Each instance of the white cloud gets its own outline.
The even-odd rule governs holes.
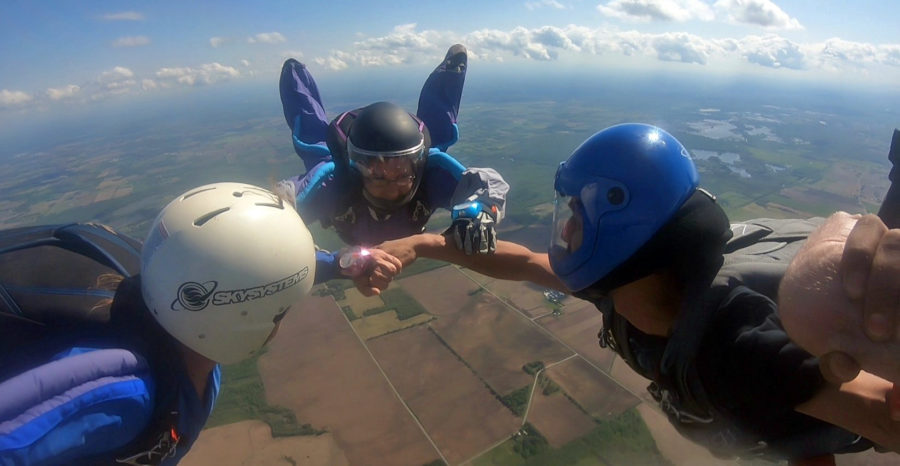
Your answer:
[[[79,94],[81,90],[81,86],[70,84],[60,88],[48,88],[46,91],[46,96],[52,100],[59,100],[64,99],[71,98]]]
[[[314,59],[314,62],[321,66],[322,66],[331,70],[338,71],[348,68],[348,63],[339,56],[343,54],[343,52],[333,52],[333,55],[325,58],[318,57]]]
[[[152,79],[142,79],[141,82],[141,89],[145,91],[147,91],[154,90],[158,88],[158,84]]]
[[[134,77],[134,73],[129,69],[125,67],[117,66],[111,70],[102,72],[99,77],[99,81],[104,82],[109,82],[121,80],[126,78],[130,78]]]
[[[266,33],[260,33],[248,38],[247,41],[252,44],[256,43],[260,43],[275,44],[282,43],[286,41],[285,37],[279,32],[270,32]]]
[[[131,11],[124,11],[126,12],[121,12],[106,14],[102,16],[102,19],[109,21],[140,21],[144,20],[144,16],[142,13]]]
[[[799,45],[775,35],[749,36],[741,39],[740,48],[743,57],[750,63],[772,68],[806,69],[807,65],[807,55]]]
[[[545,7],[549,8],[558,9],[566,9],[566,6],[559,2],[555,0],[542,0],[538,1],[530,1],[525,3],[526,9],[531,10],[535,10],[540,9]]]
[[[651,49],[655,51],[658,60],[706,65],[711,54],[721,51],[720,47],[697,36],[685,33],[666,33],[650,38],[649,43]]]
[[[887,65],[900,66],[900,44],[892,44],[888,45],[882,45],[878,47],[878,52],[879,62]]]
[[[22,91],[11,91],[3,88],[0,92],[0,106],[10,107],[23,104],[31,101],[34,98],[29,94]]]
[[[134,72],[127,67],[117,66],[112,69],[102,72],[99,76],[95,84],[95,91],[90,95],[90,99],[95,100],[103,99],[113,95],[121,95],[138,90],[138,84]]]
[[[229,41],[227,40],[229,39],[222,37],[211,37],[209,40],[210,45],[214,48],[216,48],[220,47]]]
[[[797,30],[804,29],[797,19],[791,17],[778,6],[769,0],[717,0],[713,7],[730,22],[755,25],[770,29]]]
[[[418,31],[415,24],[403,24],[383,36],[362,38],[345,50],[333,50],[326,56],[312,59],[317,64],[335,71],[357,66],[388,66],[401,63],[429,63],[444,53],[446,45],[458,42],[466,45],[472,60],[502,62],[514,58],[536,61],[556,61],[564,58],[623,55],[648,60],[685,63],[713,68],[717,66],[734,70],[735,63],[744,63],[747,67],[794,70],[817,70],[831,72],[842,70],[861,71],[874,65],[900,67],[900,44],[877,45],[832,39],[818,44],[793,42],[776,34],[730,38],[709,39],[685,32],[673,32],[658,34],[570,25],[562,27],[550,26],[535,28],[516,27],[509,30],[488,29],[476,30],[462,36],[433,30]]]
[[[249,60],[243,59],[239,62],[245,67],[249,67],[251,63],[250,62]]]
[[[281,57],[282,61],[286,60],[289,58],[293,58],[299,60],[301,60],[304,56],[303,52],[299,50],[289,50],[281,52]]]
[[[113,41],[112,45],[115,47],[131,47],[144,46],[150,44],[150,39],[146,36],[129,36],[125,37],[120,37]]]
[[[700,0],[613,0],[606,3],[597,5],[596,9],[602,14],[609,17],[633,21],[668,21],[683,22],[693,20],[712,21],[715,15],[709,5]]]
[[[173,83],[190,86],[209,84],[234,78],[239,77],[240,73],[237,69],[214,62],[215,63],[203,64],[196,68],[190,67],[162,68],[156,72],[156,77],[160,79],[163,85],[169,85]]]

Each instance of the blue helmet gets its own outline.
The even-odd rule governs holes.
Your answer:
[[[669,133],[652,125],[630,123],[613,126],[596,133],[579,146],[568,159],[560,164],[555,177],[556,205],[553,220],[553,230],[549,253],[550,264],[555,274],[573,291],[583,290],[602,278],[638,251],[679,209],[698,187],[699,177],[687,149]]]

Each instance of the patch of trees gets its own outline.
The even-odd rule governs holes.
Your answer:
[[[522,416],[524,413],[528,405],[531,388],[530,386],[525,386],[510,393],[500,398],[500,401],[512,411],[517,416]]]
[[[543,373],[541,373],[538,379],[537,383],[541,390],[543,395],[548,396],[560,390],[559,386]]]
[[[354,312],[353,311],[352,306],[346,305],[345,306],[341,306],[341,309],[349,321],[352,321],[358,318]]]
[[[522,366],[523,371],[530,375],[534,375],[545,367],[543,361],[533,361],[529,362]]]
[[[547,440],[529,423],[525,423],[523,427],[513,436],[513,450],[522,457],[526,458],[540,454],[549,448]]]
[[[342,280],[330,280],[318,287],[318,289],[313,292],[314,295],[321,296],[325,296],[329,295],[333,296],[336,301],[344,300],[346,297],[345,290],[353,286],[352,281],[340,279]]]
[[[398,320],[405,320],[427,312],[425,308],[400,288],[394,288],[383,291],[380,296],[385,305],[364,311],[363,315],[367,316],[374,315],[391,310],[396,310]]]

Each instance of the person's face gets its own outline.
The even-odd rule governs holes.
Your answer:
[[[570,254],[577,250],[581,245],[583,241],[583,220],[581,215],[580,202],[577,198],[572,198],[569,202],[569,207],[571,210],[571,215],[565,223],[561,232],[561,238],[566,245],[567,250]]]
[[[405,157],[389,157],[385,158],[371,158],[366,165],[367,173],[363,178],[364,189],[373,197],[390,201],[401,199],[410,192],[414,184],[415,176],[412,161]]]

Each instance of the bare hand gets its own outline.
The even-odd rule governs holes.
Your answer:
[[[900,321],[897,315],[900,298],[900,230],[889,230],[877,216],[869,214],[860,218],[848,237],[841,261],[841,276],[845,291],[850,298],[862,306],[864,329],[871,340],[881,342],[897,339]]]
[[[389,253],[378,249],[369,250],[370,255],[368,259],[369,262],[361,274],[351,277],[356,287],[363,295],[368,297],[378,295],[389,286],[394,277],[398,275],[402,270],[403,265],[400,260]]]
[[[900,381],[900,342],[897,335],[900,306],[900,230],[890,230],[874,215],[858,216],[838,213],[831,216],[821,228],[811,236],[807,245],[798,253],[785,275],[779,295],[779,313],[789,335],[805,349],[820,358],[820,368],[827,379],[836,383],[849,381],[856,377],[861,369],[896,383]],[[897,410],[891,417],[900,418],[900,405]]]

